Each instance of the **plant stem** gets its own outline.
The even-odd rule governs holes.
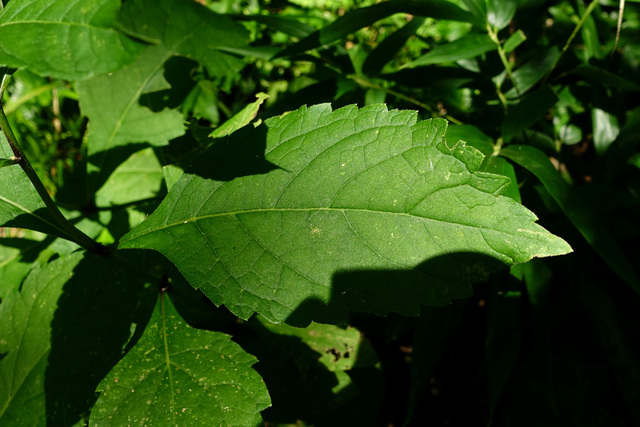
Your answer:
[[[3,108],[0,103],[0,126],[10,146],[16,160],[23,170],[29,179],[51,215],[62,232],[66,234],[67,239],[74,242],[88,250],[98,254],[106,254],[107,248],[92,239],[71,224],[64,216],[57,207],[53,201],[25,155],[20,148],[8,121]],[[5,90],[8,75],[4,75],[0,89],[0,98]]]
[[[512,83],[514,88],[519,97],[521,94],[519,89],[515,80],[514,80],[511,68],[511,65],[508,60],[504,51],[504,49],[498,37],[497,31],[487,22],[487,30],[488,34],[491,39],[497,46],[498,53],[502,63],[509,78]]]
[[[598,0],[593,0],[589,5],[583,14],[580,20],[574,29],[572,33],[568,39],[561,52],[556,59],[552,65],[550,69],[542,81],[541,85],[544,85],[547,81],[549,77],[557,65],[563,54],[567,51],[578,32],[586,20],[598,4]]]

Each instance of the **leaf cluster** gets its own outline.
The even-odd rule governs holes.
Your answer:
[[[441,1],[279,0],[275,1],[81,0],[12,0],[0,8],[0,129],[0,425],[486,425],[633,425],[638,423],[638,300],[640,284],[636,267],[640,184],[639,31],[637,2],[463,0]]]

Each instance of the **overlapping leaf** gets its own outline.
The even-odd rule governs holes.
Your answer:
[[[178,2],[174,0],[133,0],[125,3],[118,18],[121,29],[132,36],[154,43],[161,44],[170,54],[184,56],[200,62],[212,75],[219,76],[236,73],[244,64],[242,60],[228,53],[248,46],[248,34],[243,26],[222,15],[215,14],[197,2]]]
[[[0,426],[73,425],[83,420],[95,401],[95,387],[122,356],[124,348],[136,329],[136,324],[145,323],[152,308],[156,291],[131,274],[127,266],[119,261],[77,252],[30,273],[20,291],[11,290],[0,306],[0,354],[4,355],[0,362]]]
[[[150,248],[158,250],[174,262],[189,282],[218,304],[224,304],[244,319],[256,311],[273,320],[305,325],[312,319],[327,323],[341,321],[349,310],[417,314],[420,304],[443,304],[471,294],[469,282],[506,263],[525,262],[533,257],[563,254],[571,250],[567,243],[535,224],[535,215],[511,199],[499,196],[509,181],[504,177],[477,171],[483,159],[482,153],[461,143],[449,148],[444,140],[446,121],[440,119],[417,123],[414,111],[388,111],[381,105],[359,109],[353,106],[334,111],[326,103],[268,120],[256,129],[245,128],[214,144],[176,184],[160,207],[142,224],[122,239],[121,248]]]
[[[125,3],[119,18],[122,29],[133,36],[155,44],[142,52],[136,62],[115,73],[97,76],[77,85],[82,113],[90,119],[90,132],[88,141],[89,167],[91,174],[90,190],[95,190],[101,186],[115,167],[144,144],[159,146],[167,144],[170,140],[184,133],[183,117],[177,110],[165,110],[154,112],[138,103],[142,94],[169,88],[163,76],[163,64],[171,57],[177,55],[189,57],[203,63],[211,74],[218,75],[237,72],[243,61],[221,50],[247,45],[248,34],[242,26],[221,15],[217,15],[195,2],[179,2],[173,1],[151,2],[140,0]]]
[[[260,411],[270,406],[270,399],[265,386],[260,377],[251,367],[257,360],[246,352],[227,335],[217,332],[193,329],[184,322],[167,297],[161,294],[147,328],[137,344],[100,384],[97,390],[101,393],[91,416],[91,426],[114,425],[208,425],[245,426],[258,425],[261,421]]]
[[[25,67],[41,75],[72,80],[79,80],[93,75],[116,70],[134,60],[142,45],[111,28],[121,3],[117,0],[92,0],[88,1],[60,0],[53,2],[46,0],[12,0],[0,15],[0,64],[16,68]]]
[[[77,87],[82,113],[90,119],[90,128],[87,147],[89,157],[90,189],[99,188],[115,168],[131,154],[140,149],[142,143],[156,146],[165,145],[171,139],[184,133],[183,116],[176,110],[166,110],[155,112],[138,104],[139,96],[144,93],[169,86],[162,76],[162,65],[168,58],[166,50],[159,45],[145,49],[134,63],[115,73],[102,75],[78,83]]]

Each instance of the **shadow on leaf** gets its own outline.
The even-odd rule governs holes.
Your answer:
[[[471,283],[486,280],[490,273],[507,267],[504,263],[497,259],[480,253],[459,252],[436,257],[423,262],[413,269],[383,270],[362,270],[338,271],[333,275],[330,301],[326,303],[316,298],[310,298],[301,303],[286,321],[289,325],[303,327],[313,321],[346,325],[348,312],[365,312],[383,316],[391,312],[404,313],[418,316],[421,304],[437,306],[449,305],[454,299],[469,298],[472,294]]]
[[[98,384],[121,358],[128,343],[141,333],[147,323],[157,297],[157,290],[141,279],[132,277],[130,267],[115,259],[107,259],[87,254],[75,267],[72,277],[65,283],[51,325],[51,347],[45,374],[45,385],[47,424],[59,426],[73,425],[80,420],[88,418],[89,412],[97,397],[95,390]]]

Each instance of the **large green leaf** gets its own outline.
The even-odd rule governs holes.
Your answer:
[[[201,62],[214,76],[236,72],[243,63],[232,55],[222,52],[223,48],[240,47],[247,44],[248,36],[246,30],[226,17],[215,14],[195,2],[180,2],[168,0],[157,2],[139,0],[126,2],[120,15],[120,24],[123,30],[132,35],[154,44],[141,53],[137,61],[115,73],[101,75],[79,83],[77,88],[82,113],[90,119],[88,146],[90,179],[89,192],[99,188],[118,165],[143,145],[161,146],[184,133],[183,117],[177,110],[152,111],[138,104],[141,94],[167,89],[169,85],[163,77],[163,64],[173,56],[185,56]]]
[[[154,46],[143,51],[135,62],[117,72],[97,76],[77,84],[77,88],[81,111],[91,121],[87,144],[89,159],[88,170],[90,174],[89,189],[94,190],[100,187],[115,168],[134,152],[140,149],[142,143],[156,146],[165,145],[171,139],[184,133],[183,116],[176,110],[166,110],[155,112],[138,104],[139,97],[144,93],[154,91],[168,86],[162,75],[162,65],[170,57],[162,46]]]
[[[193,329],[184,322],[168,298],[161,293],[152,316],[142,337],[127,355],[97,387],[100,394],[90,419],[92,426],[111,425],[199,425],[254,426],[261,422],[260,411],[270,406],[270,398],[260,376],[250,367],[257,361],[255,357],[247,353],[227,335],[217,332]]]
[[[216,14],[196,2],[183,2],[172,0],[134,0],[125,2],[118,18],[121,29],[132,36],[137,37],[149,42],[163,45],[170,54],[184,56],[200,62],[212,75],[219,76],[236,73],[244,64],[242,60],[227,53],[248,47],[248,33],[243,26],[222,15]]]
[[[441,119],[416,123],[417,113],[409,111],[387,111],[383,104],[360,109],[352,105],[333,112],[325,103],[268,120],[257,128],[247,127],[214,144],[178,181],[160,207],[142,224],[123,238],[120,248],[154,248],[172,260],[192,285],[200,289],[217,304],[224,304],[243,319],[257,311],[271,320],[307,324],[312,318],[327,323],[343,320],[348,310],[417,314],[420,304],[444,304],[472,293],[468,283],[505,263],[524,262],[535,256],[549,256],[570,252],[570,246],[534,223],[535,215],[511,199],[499,196],[508,183],[508,178],[478,171],[483,159],[482,153],[461,143],[449,148],[443,138],[448,123]]]
[[[134,60],[142,45],[111,28],[120,5],[120,0],[90,0],[86,1],[68,0],[12,0],[0,15],[0,63],[12,67],[27,67],[38,74],[72,80],[79,80],[97,74],[113,71]]]
[[[134,276],[127,266],[117,260],[102,258],[79,251],[33,271],[27,278],[20,292],[12,290],[0,306],[0,354],[4,355],[0,362],[0,426],[72,425],[83,421],[96,399],[95,390],[100,381],[121,358],[126,345],[135,333],[137,324],[144,324],[152,308],[156,291]]]

